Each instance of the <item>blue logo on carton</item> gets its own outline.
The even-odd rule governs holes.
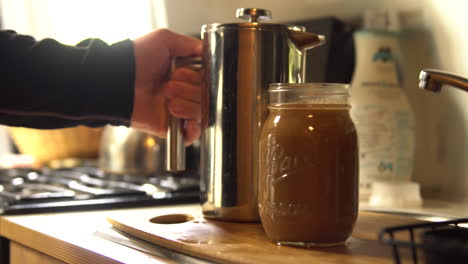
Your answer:
[[[393,56],[390,48],[385,46],[380,48],[379,49],[374,55],[373,58],[374,63],[376,61],[382,60],[380,61],[386,62],[392,60],[393,60]]]

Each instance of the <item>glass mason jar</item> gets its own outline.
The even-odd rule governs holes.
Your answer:
[[[350,117],[349,92],[349,84],[322,84],[318,83],[288,84],[270,84],[269,95],[270,93],[269,115],[262,128],[259,145],[259,210],[262,224],[269,239],[280,244],[300,246],[330,246],[343,244],[351,234],[358,215],[358,154],[357,137],[354,125]]]

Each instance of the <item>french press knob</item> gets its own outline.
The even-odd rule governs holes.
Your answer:
[[[266,20],[270,20],[272,19],[272,15],[270,11],[265,9],[251,8],[238,8],[236,11],[236,17],[241,19],[248,20],[250,21],[248,22],[254,23]]]

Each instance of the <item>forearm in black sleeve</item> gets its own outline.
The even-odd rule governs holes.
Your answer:
[[[99,126],[107,124],[122,125],[129,125],[133,104],[133,90],[135,74],[135,67],[132,41],[126,40],[112,45],[108,45],[99,39],[91,39],[75,47],[61,44],[54,40],[48,38],[38,42],[31,37],[19,35],[11,31],[0,31],[0,123],[11,125],[41,128],[55,128],[79,125]]]

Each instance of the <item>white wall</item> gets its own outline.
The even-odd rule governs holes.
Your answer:
[[[420,5],[418,0],[380,0],[376,1],[370,0],[325,0],[238,0],[234,1],[228,0],[165,0],[165,4],[167,9],[168,27],[176,31],[193,34],[199,32],[202,24],[219,23],[240,22],[235,16],[236,9],[242,7],[247,8],[251,7],[264,8],[272,11],[273,17],[273,22],[279,22],[306,19],[323,16],[335,16],[343,18],[357,17],[364,8],[383,8],[381,7],[400,9],[412,9],[416,8]]]
[[[413,106],[417,120],[416,129],[417,134],[414,179],[421,183],[426,197],[442,198],[453,200],[468,200],[468,94],[451,88],[446,89],[440,94],[433,94],[417,89],[419,71],[423,68],[428,67],[443,69],[468,77],[468,36],[467,32],[468,22],[466,14],[468,7],[468,1],[464,0],[378,0],[331,0],[327,1],[315,0],[240,0],[236,1],[204,0],[165,0],[168,27],[179,32],[198,34],[202,24],[218,22],[222,23],[239,21],[235,16],[235,9],[239,7],[256,7],[270,9],[273,14],[273,23],[332,15],[347,20],[359,17],[365,8],[388,8],[407,12],[406,19],[410,21],[421,17],[422,30],[408,30],[402,35],[403,63],[406,78],[404,88]]]
[[[423,143],[425,150],[420,156],[420,163],[415,178],[420,181],[425,183],[428,188],[434,191],[434,196],[440,191],[440,196],[455,200],[468,200],[468,94],[446,86],[440,94],[424,94],[422,109],[424,113],[424,126],[419,134],[426,138]],[[467,33],[468,21],[467,14],[468,2],[464,0],[425,0],[424,5],[425,23],[431,34],[433,47],[431,54],[434,58],[434,67],[457,73],[468,78],[468,37]]]
[[[93,0],[1,0],[2,7],[1,12],[3,27],[7,29],[13,29],[19,33],[31,35],[38,39],[49,38],[53,38],[63,43],[73,45],[87,38],[98,37],[109,43],[113,43],[128,38],[134,38],[142,35],[149,31],[153,28],[151,5],[151,0],[139,0],[135,1],[127,0],[101,0],[97,1]]]

